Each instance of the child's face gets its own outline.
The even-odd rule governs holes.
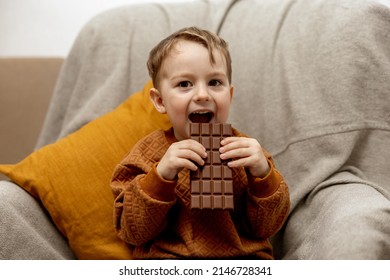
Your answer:
[[[214,51],[215,64],[211,64],[209,53],[207,49],[200,44],[184,40],[178,42],[161,66],[159,74],[159,90],[155,89],[151,89],[151,98],[157,110],[161,113],[167,113],[175,132],[175,137],[180,140],[189,138],[188,123],[193,122],[223,123],[227,121],[233,93],[233,88],[230,84],[227,75],[227,69],[225,60],[220,52]]]

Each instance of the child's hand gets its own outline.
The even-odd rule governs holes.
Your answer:
[[[205,163],[203,159],[207,157],[206,149],[201,144],[194,140],[190,139],[186,139],[178,142],[173,143],[168,149],[157,166],[157,171],[161,177],[167,180],[173,180],[177,175],[183,168],[187,168],[193,171],[197,170],[197,164],[201,166]]]
[[[268,173],[270,169],[268,162],[264,154],[261,146],[257,140],[252,138],[240,137],[229,137],[221,140],[221,146],[220,151],[222,160],[226,160],[231,159],[231,161],[227,163],[229,167],[243,167],[247,168],[252,176],[257,177],[265,177]]]

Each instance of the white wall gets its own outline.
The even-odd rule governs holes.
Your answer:
[[[65,57],[68,53],[72,45],[75,38],[82,27],[90,18],[103,11],[117,6],[145,2],[170,2],[187,1],[185,0],[0,0],[0,57],[41,56],[56,56]]]

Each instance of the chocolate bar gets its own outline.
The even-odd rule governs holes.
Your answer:
[[[191,196],[191,209],[234,209],[232,171],[227,165],[227,161],[220,160],[220,154],[219,150],[221,140],[232,135],[232,128],[230,124],[214,123],[190,123],[190,137],[200,143],[206,148],[207,156],[204,166],[199,166],[198,170],[194,172],[191,172],[191,182],[190,186]]]

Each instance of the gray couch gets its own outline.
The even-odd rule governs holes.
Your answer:
[[[230,121],[236,128],[256,138],[271,153],[289,185],[291,196],[291,211],[284,228],[272,239],[276,259],[390,259],[390,148],[390,1],[348,0],[251,0],[231,1],[211,0],[166,4],[145,4],[122,7],[102,13],[94,18],[83,28],[63,66],[36,149],[64,137],[117,106],[132,93],[138,91],[148,79],[145,63],[150,48],[165,36],[183,26],[196,25],[217,32],[229,42],[233,61],[233,83],[235,90]],[[0,185],[0,259],[65,259],[74,258],[72,251],[39,202],[12,182],[2,181]]]

